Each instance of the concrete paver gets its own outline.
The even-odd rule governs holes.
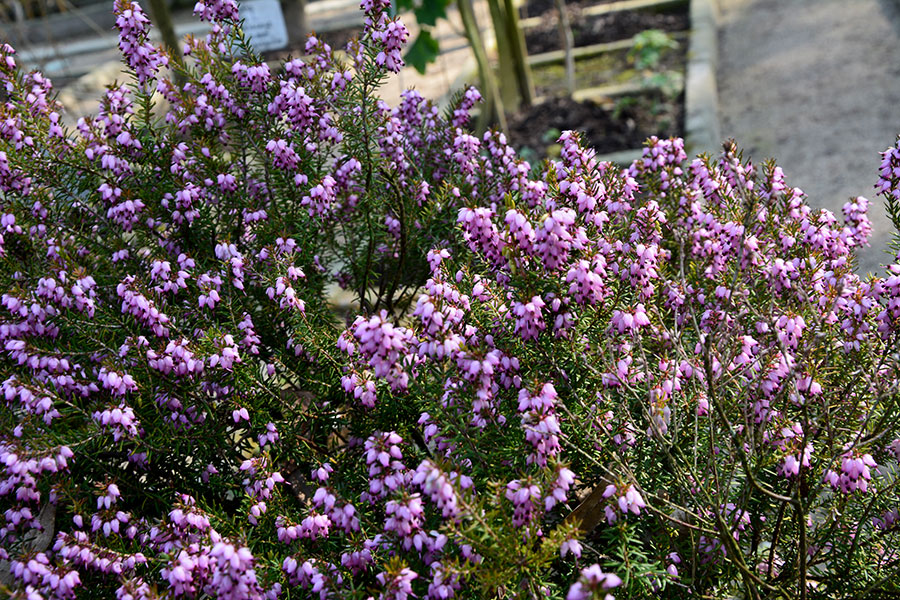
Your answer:
[[[825,207],[841,217],[841,206],[851,197],[862,195],[873,201],[873,244],[860,255],[860,271],[876,270],[888,257],[884,252],[893,230],[873,189],[880,160],[879,152],[893,144],[900,129],[900,10],[896,0],[719,0],[720,15],[718,81],[719,107],[722,136],[735,138],[746,154],[757,162],[773,156],[784,169],[789,184],[805,190],[813,207]]]

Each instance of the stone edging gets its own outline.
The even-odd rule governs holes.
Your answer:
[[[688,154],[692,155],[703,152],[718,153],[722,141],[718,116],[718,100],[716,76],[718,48],[718,35],[717,31],[718,15],[715,0],[691,0],[690,5],[691,34],[686,71],[685,92],[685,138]]]

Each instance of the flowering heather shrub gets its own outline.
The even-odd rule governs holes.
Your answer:
[[[3,46],[0,73],[6,92],[0,122],[0,381],[0,586],[20,598],[364,598],[545,597],[576,599],[665,595],[689,597],[876,597],[898,592],[897,320],[900,315],[900,265],[884,279],[853,274],[853,251],[868,240],[867,200],[848,202],[843,220],[810,210],[774,164],[754,168],[729,145],[721,158],[688,161],[680,140],[650,140],[643,157],[624,172],[596,160],[573,133],[564,134],[562,159],[534,173],[495,132],[477,138],[465,129],[478,92],[467,90],[444,116],[413,91],[393,110],[373,95],[388,71],[400,69],[406,30],[379,1],[366,0],[367,30],[343,58],[312,37],[305,57],[271,68],[246,47],[232,0],[197,3],[196,14],[214,23],[209,37],[188,43],[183,66],[147,43],[147,19],[136,2],[116,5],[123,58],[135,75],[130,85],[109,88],[97,116],[66,129],[46,77],[17,71],[13,49]],[[894,214],[900,193],[900,145],[884,154],[879,187]],[[355,292],[362,314],[343,325],[327,301],[331,283]],[[168,68],[180,69],[184,84],[173,84]]]

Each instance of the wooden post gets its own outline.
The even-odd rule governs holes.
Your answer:
[[[559,15],[559,25],[560,35],[565,55],[565,64],[567,91],[570,98],[575,94],[575,78],[574,55],[573,51],[574,43],[573,35],[568,17],[565,0],[555,0]]]
[[[292,46],[298,45],[303,46],[309,31],[306,10],[307,0],[283,0],[283,7],[285,22],[287,27],[289,44]]]
[[[495,119],[499,126],[504,132],[508,131],[502,99],[499,93],[496,80],[487,57],[480,31],[477,25],[472,5],[471,0],[456,0],[463,23],[466,36],[475,56],[478,69],[481,92],[484,96],[485,107],[479,120],[480,129],[484,129]]]
[[[525,42],[524,31],[520,28],[518,10],[513,0],[502,0],[505,6],[507,35],[509,39],[512,51],[513,65],[515,70],[520,98],[523,105],[530,106],[533,102],[535,95]]]
[[[176,61],[180,63],[182,56],[182,50],[179,46],[178,39],[175,32],[170,9],[167,0],[150,0],[150,10],[153,22],[160,31],[164,45],[168,51],[172,60]]]

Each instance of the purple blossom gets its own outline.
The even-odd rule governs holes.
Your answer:
[[[597,597],[605,591],[618,586],[622,584],[622,580],[617,576],[613,574],[604,573],[598,564],[594,564],[581,570],[579,581],[571,586],[565,600],[588,600],[592,598]],[[604,600],[613,600],[612,594],[603,594]]]
[[[116,26],[119,31],[119,47],[127,64],[135,73],[141,85],[154,78],[159,69],[168,65],[168,59],[163,53],[148,43],[150,19],[144,14],[139,4],[128,0],[117,0],[115,7],[117,16],[116,21]]]
[[[640,515],[640,509],[647,507],[640,493],[636,490],[632,484],[622,485],[609,484],[606,488],[603,494],[603,498],[611,498],[614,502],[606,506],[604,510],[609,524],[615,523],[619,517],[616,508],[623,515],[627,515],[629,512],[635,515]]]

